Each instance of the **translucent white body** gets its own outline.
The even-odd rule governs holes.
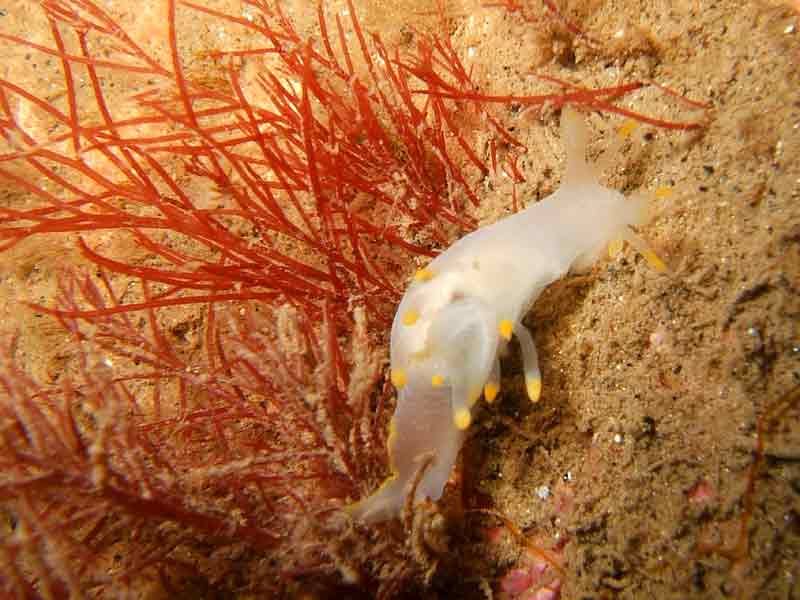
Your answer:
[[[349,508],[355,517],[371,523],[398,515],[416,477],[427,460],[432,459],[418,483],[415,500],[438,500],[449,477],[471,419],[471,408],[482,393],[491,402],[499,389],[498,352],[514,332],[522,350],[528,394],[536,402],[542,387],[536,352],[531,335],[520,322],[543,288],[572,269],[590,265],[611,241],[631,238],[629,227],[643,221],[644,204],[600,185],[593,168],[584,160],[588,132],[579,113],[565,107],[562,118],[562,135],[567,151],[567,167],[561,186],[554,194],[520,212],[464,236],[419,272],[400,303],[391,332],[391,376],[399,394],[388,443],[393,474],[374,494]]]

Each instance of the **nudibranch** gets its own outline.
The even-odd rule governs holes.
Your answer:
[[[539,399],[542,383],[534,340],[521,320],[544,288],[571,270],[590,266],[606,248],[621,247],[622,240],[627,240],[659,268],[664,266],[630,228],[645,221],[647,203],[644,199],[626,197],[599,184],[597,169],[586,161],[585,152],[589,133],[581,115],[569,107],[562,109],[561,132],[566,149],[566,167],[560,188],[548,197],[511,216],[464,236],[416,273],[399,306],[391,330],[391,380],[398,392],[397,406],[390,425],[388,448],[393,473],[375,493],[348,508],[353,517],[372,524],[398,515],[424,462],[430,461],[417,486],[414,501],[439,499],[454,465],[472,417],[472,409],[481,395],[491,403],[500,391],[499,355],[513,335],[517,338],[522,354],[527,393],[534,403]]]

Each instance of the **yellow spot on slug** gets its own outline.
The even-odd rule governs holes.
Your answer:
[[[431,385],[434,387],[439,387],[443,385],[444,383],[444,377],[441,375],[436,374],[432,376],[431,381]]]
[[[407,326],[411,326],[415,324],[418,320],[420,315],[417,311],[413,310],[409,310],[402,316],[402,323]]]
[[[400,389],[407,384],[407,377],[406,373],[404,369],[392,369],[390,377],[392,384],[398,389]]]
[[[510,341],[512,335],[513,329],[513,323],[509,320],[505,319],[500,321],[499,327],[499,331],[501,336],[508,341]]]
[[[469,426],[471,422],[471,417],[469,409],[464,408],[457,411],[454,415],[454,423],[456,427],[460,430],[466,430]]]
[[[526,386],[528,395],[531,402],[536,402],[540,399],[542,387],[542,381],[540,377],[536,377],[534,378],[528,378],[526,381]]]
[[[498,394],[500,389],[498,384],[492,382],[488,382],[484,387],[484,395],[488,403],[492,403],[496,398]]]
[[[668,186],[659,186],[654,193],[657,199],[663,199],[672,196],[673,192],[672,187]]]
[[[618,131],[619,136],[626,140],[638,127],[638,122],[629,119],[621,125]]]
[[[414,276],[414,280],[418,282],[424,282],[428,281],[433,278],[433,273],[429,270],[425,268],[416,271]]]
[[[622,251],[624,242],[622,238],[618,238],[613,240],[608,244],[608,250],[609,258],[614,258],[619,255]]]
[[[651,250],[645,250],[642,255],[650,266],[650,267],[659,272],[663,273],[667,271],[667,267],[665,263],[656,253]]]

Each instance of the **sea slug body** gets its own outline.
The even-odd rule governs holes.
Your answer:
[[[438,500],[449,477],[471,420],[471,409],[482,394],[491,403],[501,387],[498,355],[514,334],[521,348],[528,395],[533,402],[538,401],[542,384],[533,337],[521,320],[544,288],[573,269],[588,267],[605,249],[628,240],[658,266],[657,258],[645,248],[630,227],[644,222],[647,201],[626,197],[599,184],[596,169],[585,160],[588,130],[580,114],[567,106],[562,112],[561,132],[567,152],[565,173],[560,188],[550,196],[509,217],[464,236],[417,273],[398,307],[391,333],[391,378],[399,394],[388,443],[393,475],[372,495],[348,508],[350,513],[364,522],[376,522],[399,515],[410,488],[425,460],[431,460],[417,486],[415,500]]]

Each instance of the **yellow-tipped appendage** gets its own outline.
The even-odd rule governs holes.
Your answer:
[[[499,328],[499,332],[501,337],[506,340],[510,342],[512,335],[514,329],[513,324],[509,319],[505,319],[500,321]]]
[[[625,233],[625,239],[639,252],[649,265],[653,269],[661,273],[667,272],[668,268],[666,264],[644,240],[631,230]]]
[[[485,398],[488,403],[492,403],[496,398],[500,390],[500,385],[501,373],[499,357],[496,355],[494,359],[488,379],[484,386],[483,392]]]
[[[484,395],[487,402],[492,403],[496,398],[499,393],[500,389],[499,385],[493,382],[487,382],[484,387]]]
[[[407,381],[407,375],[405,369],[391,369],[390,379],[393,385],[398,389],[402,389],[406,385]]]
[[[426,282],[433,278],[433,274],[428,268],[424,268],[416,271],[414,277],[414,281],[419,282]]]
[[[533,338],[529,330],[524,325],[519,324],[515,331],[522,352],[523,362],[523,366],[525,373],[526,388],[529,398],[532,402],[537,402],[541,396],[542,386],[542,382],[541,373],[538,366],[538,356]]]
[[[466,430],[469,426],[471,422],[471,415],[469,409],[465,408],[461,408],[454,413],[454,423],[456,427],[460,430]]]
[[[526,377],[526,389],[530,400],[535,403],[538,402],[541,396],[542,386],[542,382],[541,377]]]
[[[436,374],[434,374],[431,379],[431,385],[434,387],[439,387],[443,385],[445,381],[445,379],[442,375]]]
[[[419,320],[420,314],[416,310],[410,309],[403,314],[402,321],[403,325],[408,326],[412,326]]]
[[[646,246],[640,246],[637,249],[650,267],[661,273],[667,272],[668,268],[666,264],[653,250]],[[609,258],[613,259],[620,254],[623,248],[624,242],[623,238],[617,238],[608,243],[608,250]]]

